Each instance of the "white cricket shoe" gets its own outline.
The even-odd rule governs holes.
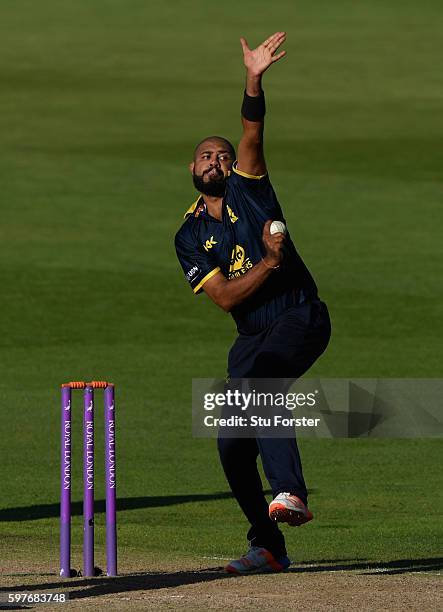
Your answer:
[[[289,567],[291,562],[287,556],[280,558],[275,558],[270,551],[262,547],[252,546],[244,556],[237,560],[232,561],[224,568],[228,573],[241,574],[251,574],[258,573],[279,572]]]
[[[278,494],[269,506],[269,515],[271,519],[277,522],[285,522],[292,526],[299,526],[313,519],[313,515],[304,503],[296,496],[285,492],[283,492]]]

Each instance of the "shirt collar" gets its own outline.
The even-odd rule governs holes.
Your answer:
[[[202,203],[204,204],[203,198],[200,194],[197,199],[193,202],[186,212],[184,216],[184,219],[188,218],[190,215],[194,214],[196,210]]]
[[[193,203],[186,212],[183,219],[187,219],[190,215],[194,215],[195,217],[199,216],[201,212],[207,212],[207,206],[203,199],[202,195],[200,195]]]

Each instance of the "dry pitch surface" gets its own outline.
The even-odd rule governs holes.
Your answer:
[[[1,591],[3,602],[7,591],[33,593],[53,591],[70,593],[70,601],[66,604],[36,606],[31,604],[16,609],[30,609],[38,607],[42,610],[82,609],[99,610],[206,610],[239,610],[304,609],[317,611],[348,610],[418,610],[423,611],[443,609],[441,575],[436,571],[419,571],[403,573],[402,569],[363,567],[350,571],[324,564],[309,566],[293,565],[285,574],[238,577],[227,576],[219,566],[211,567],[186,562],[186,566],[177,562],[161,568],[157,565],[155,571],[143,571],[138,567],[115,578],[98,577],[94,579],[74,578],[67,583],[62,581],[53,573],[23,572],[23,568],[10,568],[3,572]]]

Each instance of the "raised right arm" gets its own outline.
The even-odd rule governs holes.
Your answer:
[[[264,116],[265,108],[264,95],[262,89],[262,77],[265,71],[273,64],[285,56],[286,51],[276,52],[286,39],[286,32],[276,32],[255,49],[250,49],[246,40],[242,37],[240,41],[242,46],[244,63],[246,68],[246,84],[244,100],[242,108],[242,119],[243,133],[238,148],[237,158],[238,164],[238,169],[249,174],[257,176],[266,174],[266,165],[263,148]]]

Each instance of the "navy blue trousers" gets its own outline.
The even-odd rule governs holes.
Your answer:
[[[268,507],[257,465],[257,459],[260,455],[266,477],[269,482],[274,497],[281,492],[288,492],[296,495],[307,504],[307,492],[302,470],[301,459],[294,434],[287,438],[218,438],[218,448],[221,462],[231,490],[250,524],[247,537],[251,545],[265,547],[278,557],[287,555],[284,538],[276,523],[269,519]],[[228,359],[228,373],[231,378],[282,378],[295,380],[304,374],[324,351],[329,341],[331,330],[329,317],[326,305],[317,299],[290,308],[280,315],[268,328],[257,334],[249,335],[240,334],[230,351]]]

